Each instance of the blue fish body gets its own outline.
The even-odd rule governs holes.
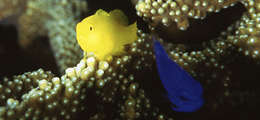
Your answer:
[[[154,49],[156,60],[157,68],[159,75],[161,81],[163,85],[167,92],[167,96],[171,103],[175,105],[176,106],[172,106],[172,110],[179,112],[193,112],[201,108],[204,103],[203,96],[202,98],[203,90],[203,89],[200,83],[192,78],[189,74],[176,63],[168,57],[168,55],[163,48],[159,42],[153,38],[154,40]]]

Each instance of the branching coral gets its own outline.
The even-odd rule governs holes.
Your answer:
[[[145,33],[140,30],[138,32],[138,40],[131,44],[125,46],[126,54],[114,57],[111,61],[99,61],[91,54],[86,53],[84,58],[82,58],[82,52],[76,42],[75,33],[75,26],[82,11],[86,11],[86,2],[78,0],[77,1],[67,0],[57,1],[49,0],[27,0],[25,12],[19,18],[19,35],[30,36],[19,39],[32,40],[35,36],[44,35],[48,36],[58,65],[60,70],[64,74],[60,77],[42,69],[9,78],[4,78],[0,85],[0,119],[81,119],[83,118],[96,120],[105,119],[156,119],[160,120],[169,119],[173,119],[177,113],[170,111],[168,101],[161,101],[160,85],[156,83],[156,90],[152,83],[158,82],[158,77],[156,73],[155,60],[153,54],[153,43],[151,38],[157,32],[149,33]],[[190,46],[184,43],[174,44],[163,39],[158,38],[167,51],[170,57],[186,70],[195,78],[200,81],[203,85],[205,93],[206,104],[204,110],[216,110],[227,103],[236,106],[240,105],[240,101],[236,103],[235,99],[242,99],[256,95],[246,91],[241,91],[245,94],[236,95],[241,90],[236,89],[232,73],[229,64],[237,58],[242,57],[236,52],[238,51],[255,60],[259,60],[259,56],[260,12],[260,0],[230,0],[226,1],[178,0],[174,1],[168,0],[133,0],[138,15],[143,17],[149,24],[152,31],[161,21],[166,27],[175,21],[179,29],[185,30],[190,26],[189,19],[205,18],[208,12],[218,12],[222,9],[233,5],[238,2],[242,3],[247,10],[240,19],[231,25],[216,38],[202,43],[201,49],[197,50],[190,50]],[[27,33],[24,33],[24,29],[28,29]],[[39,7],[44,5],[46,9]]]
[[[26,3],[26,1],[24,0],[1,0],[0,3],[1,3],[0,6],[0,20],[6,18],[16,15],[20,13],[24,10],[24,6]]]
[[[1,13],[2,18],[17,14],[18,11],[20,14],[17,18],[18,29],[19,35],[19,42],[21,46],[25,48],[29,46],[37,37],[42,36],[48,36],[53,50],[54,51],[56,60],[61,72],[62,72],[68,67],[75,65],[82,55],[76,53],[80,52],[79,47],[74,39],[75,37],[75,30],[70,28],[74,28],[77,22],[79,17],[82,12],[86,12],[87,8],[87,3],[81,0],[77,1],[69,0],[56,1],[26,0],[18,2],[16,0],[10,1],[2,0],[4,1],[0,1],[3,6]]]
[[[25,47],[33,40],[38,36],[42,36],[46,35],[49,37],[51,46],[53,51],[54,51],[56,60],[61,72],[63,72],[68,67],[74,66],[80,58],[82,54],[77,54],[80,53],[80,49],[75,40],[75,30],[70,28],[75,28],[75,26],[81,13],[86,12],[87,6],[86,2],[82,1],[72,1],[68,0],[58,1],[54,1],[28,0],[27,8],[25,12],[21,16],[19,19],[19,24],[20,44]],[[41,8],[44,7],[44,9]]]

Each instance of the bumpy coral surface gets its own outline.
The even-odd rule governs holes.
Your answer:
[[[50,71],[40,69],[7,78],[2,76],[3,78],[0,85],[0,119],[9,120],[17,119],[24,120],[30,119],[34,120],[41,119],[61,120],[68,119],[82,119],[101,120],[114,119],[118,120],[125,119],[130,120],[137,119],[158,120],[189,119],[223,119],[246,118],[250,117],[253,119],[257,116],[254,112],[257,103],[259,103],[258,86],[254,83],[259,77],[258,73],[259,69],[258,60],[259,62],[260,18],[260,0],[254,0],[136,0],[131,1],[136,9],[136,14],[145,20],[140,23],[148,23],[149,32],[143,32],[144,27],[139,27],[138,33],[138,38],[135,42],[125,46],[125,54],[118,56],[113,56],[112,60],[108,61],[99,60],[92,54],[82,52],[77,43],[75,33],[75,27],[81,16],[86,10],[87,1],[75,0],[23,0],[23,4],[19,3],[15,0],[0,0],[0,20],[19,12],[18,23],[19,40],[22,45],[30,44],[33,39],[37,43],[37,36],[47,36],[49,40],[56,62],[62,76],[54,74]],[[154,56],[152,36],[157,38],[162,44],[172,59],[190,73],[194,78],[202,83],[204,90],[205,104],[203,108],[197,112],[190,114],[186,113],[176,113],[170,109],[170,103],[163,95],[165,92],[161,84],[157,73]],[[231,9],[237,5],[241,5],[245,9],[241,17],[221,31],[215,38],[208,38],[211,40],[205,40],[197,46],[187,42],[168,40],[158,30],[161,25],[174,36],[179,30],[188,31],[197,22],[192,20],[204,21],[209,16],[216,16],[226,9]],[[2,3],[9,7],[1,6]],[[177,28],[172,31],[171,27]],[[243,73],[244,66],[246,69]]]

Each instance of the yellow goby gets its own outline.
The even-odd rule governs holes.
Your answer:
[[[78,43],[83,50],[88,53],[91,52],[100,60],[106,60],[110,58],[114,55],[120,55],[124,53],[125,52],[124,47],[127,44],[133,43],[137,38],[137,27],[136,22],[130,25],[128,25],[128,19],[121,10],[116,9],[108,13],[102,9],[98,9],[95,14],[85,18],[85,19],[78,23],[76,27],[76,34]]]

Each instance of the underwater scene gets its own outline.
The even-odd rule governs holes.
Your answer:
[[[260,102],[260,0],[0,0],[0,115],[0,120],[260,120],[259,112]]]

